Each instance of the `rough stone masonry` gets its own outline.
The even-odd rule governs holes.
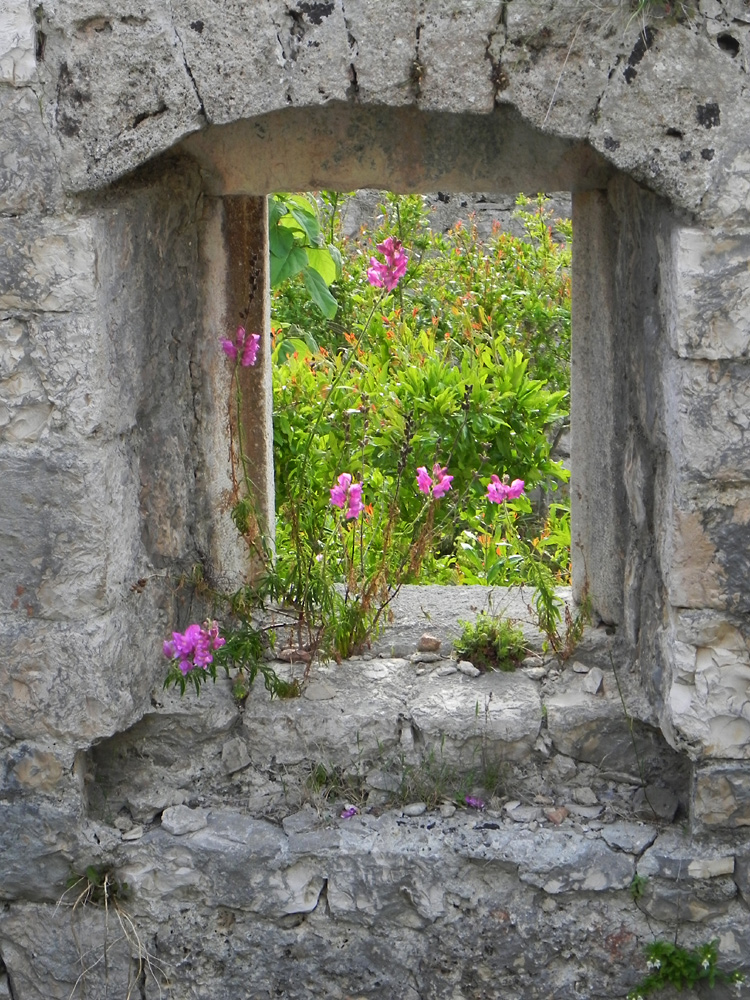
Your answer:
[[[153,997],[168,979],[176,997],[367,997],[621,996],[635,977],[631,967],[649,930],[624,887],[637,864],[658,889],[649,920],[695,919],[738,962],[750,960],[745,903],[750,809],[750,587],[750,176],[748,78],[750,11],[745,0],[687,0],[634,17],[628,3],[575,0],[257,0],[117,0],[0,0],[0,670],[0,897],[0,991],[16,1000],[105,994],[105,975]],[[637,718],[686,773],[681,800],[688,845],[629,832],[618,848],[590,827],[506,838],[504,821],[460,818],[438,835],[423,817],[385,818],[343,828],[265,814],[248,789],[198,817],[170,814],[203,795],[141,808],[153,788],[174,789],[179,762],[195,754],[212,774],[229,742],[267,775],[276,767],[232,704],[164,705],[160,637],[192,614],[189,588],[177,585],[200,563],[217,585],[232,585],[245,568],[227,511],[232,488],[230,419],[246,427],[262,514],[273,506],[265,193],[323,187],[431,191],[572,191],[575,235],[572,436],[575,595],[590,597]],[[263,364],[245,374],[245,413],[227,413],[228,376],[217,343],[249,301],[250,322],[266,336]],[[119,908],[56,907],[71,873],[92,865],[128,873],[134,895]],[[551,748],[578,767],[605,767],[586,739],[558,738]],[[380,720],[396,743],[419,723],[397,699]],[[166,713],[178,732],[158,752],[148,733]],[[120,749],[125,790],[118,793],[107,761]],[[567,692],[546,713],[553,722],[575,696]],[[549,782],[533,794],[557,800]]]

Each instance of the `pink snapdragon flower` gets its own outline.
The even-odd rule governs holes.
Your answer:
[[[393,291],[399,281],[405,274],[408,261],[408,257],[403,248],[401,242],[393,237],[389,237],[381,243],[376,245],[376,249],[385,256],[385,262],[381,262],[375,257],[370,258],[370,267],[367,272],[368,281],[372,286],[383,287],[389,292]]]
[[[425,467],[419,467],[417,470],[417,484],[419,491],[426,495],[432,493],[433,499],[439,499],[443,497],[451,487],[453,476],[447,474],[447,467],[441,467],[439,463],[434,463],[432,472],[434,477],[430,477]]]
[[[490,482],[487,487],[487,498],[492,502],[500,504],[508,500],[512,500],[517,498],[524,492],[525,484],[523,480],[517,479],[508,485],[501,481],[499,477],[493,474]]]
[[[163,642],[163,653],[167,658],[179,660],[178,666],[181,672],[186,675],[197,666],[205,670],[213,661],[212,652],[225,644],[225,639],[220,636],[217,621],[205,621],[202,626],[195,624],[190,624],[184,633],[172,632],[172,639]]]
[[[235,361],[239,358],[242,367],[254,366],[256,362],[260,344],[260,334],[247,334],[245,328],[240,326],[237,330],[234,341],[227,339],[221,339],[221,346],[225,353],[231,360]]]
[[[345,511],[346,520],[358,518],[364,509],[364,505],[362,501],[362,483],[352,483],[352,475],[343,472],[338,478],[337,485],[330,489],[330,504]]]

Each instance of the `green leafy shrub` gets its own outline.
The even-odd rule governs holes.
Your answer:
[[[455,654],[462,659],[469,660],[478,669],[483,671],[492,670],[513,671],[526,654],[525,642],[522,630],[507,619],[481,612],[474,622],[461,622],[463,629],[461,636],[454,643]]]
[[[678,990],[691,989],[700,981],[706,981],[709,987],[714,987],[717,982],[735,984],[739,987],[744,982],[745,976],[737,970],[728,974],[721,971],[718,967],[718,941],[714,940],[703,944],[694,949],[685,949],[669,941],[657,940],[646,947],[647,967],[650,973],[628,995],[628,1000],[642,1000],[647,995],[671,986]]]

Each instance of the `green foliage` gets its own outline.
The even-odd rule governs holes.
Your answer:
[[[628,995],[628,1000],[640,1000],[647,995],[671,986],[678,990],[691,989],[700,981],[706,981],[709,987],[714,987],[717,982],[739,984],[744,981],[744,975],[737,970],[728,974],[718,969],[718,941],[714,940],[703,944],[694,949],[685,949],[669,941],[657,940],[646,947],[647,966],[649,973]]]
[[[473,222],[459,223],[447,234],[429,230],[429,214],[421,197],[384,194],[381,223],[374,231],[353,241],[338,236],[338,213],[345,209],[345,197],[327,198],[329,241],[336,241],[345,264],[342,273],[333,286],[340,307],[334,322],[327,322],[311,306],[300,278],[276,289],[273,300],[273,325],[285,336],[303,329],[332,354],[347,347],[346,334],[356,330],[375,293],[367,284],[366,273],[375,245],[391,234],[397,236],[411,254],[407,274],[395,294],[395,306],[414,333],[433,332],[435,340],[456,348],[457,362],[464,346],[494,345],[499,338],[508,352],[519,348],[528,360],[530,377],[547,383],[552,390],[569,391],[570,332],[570,276],[572,232],[570,220],[552,220],[542,196],[531,202],[521,196],[517,213],[526,231],[523,239],[497,228],[486,242],[481,239]]]
[[[445,502],[434,513],[435,547],[420,560],[421,581],[513,584],[528,578],[528,567],[518,552],[508,553],[501,537],[487,543],[487,523],[493,519],[482,494],[491,473],[524,479],[528,488],[554,489],[567,473],[551,459],[546,429],[567,414],[569,343],[569,246],[554,241],[540,200],[534,213],[521,208],[529,239],[525,242],[499,232],[486,247],[473,229],[459,227],[447,236],[430,233],[422,198],[388,196],[383,206],[385,222],[370,238],[355,244],[340,241],[347,267],[334,287],[341,304],[335,324],[314,315],[298,284],[289,281],[274,297],[274,426],[279,552],[283,554],[291,498],[300,493],[299,465],[305,466],[305,490],[325,497],[342,470],[365,482],[366,503],[376,496],[398,504],[402,522],[415,523],[423,502],[413,487],[417,467],[441,463],[454,477],[452,498],[461,497],[461,504]],[[547,523],[541,522],[528,503],[519,507],[521,534],[529,536],[558,583],[567,581],[569,562],[569,516],[564,504],[552,505]],[[365,273],[374,242],[382,240],[393,226],[411,255],[406,277],[394,294],[379,306],[380,293],[368,284]],[[368,521],[362,551],[372,556],[380,550],[391,515]],[[570,237],[569,223],[558,224]]]
[[[101,866],[89,865],[82,874],[74,872],[68,879],[66,892],[78,891],[74,906],[85,905],[107,906],[116,901],[121,901],[127,898],[130,891],[127,883],[119,880],[111,869]]]
[[[341,196],[323,195],[331,244],[337,239],[346,265],[333,286],[340,306],[334,323],[317,313],[300,278],[286,281],[274,294],[274,430],[277,501],[276,553],[255,589],[256,599],[281,603],[299,617],[300,644],[344,657],[362,649],[383,621],[390,600],[404,582],[517,584],[531,581],[537,589],[535,599],[544,630],[553,635],[562,615],[554,586],[567,581],[569,570],[569,512],[563,503],[552,504],[542,520],[525,497],[503,507],[503,518],[487,499],[486,488],[491,474],[523,479],[527,488],[555,489],[568,475],[550,456],[547,428],[566,417],[570,336],[570,223],[558,222],[556,240],[540,197],[531,212],[522,198],[519,210],[528,237],[523,241],[497,230],[485,245],[473,227],[458,226],[448,235],[431,233],[422,198],[387,195],[382,207],[383,223],[372,235],[351,244],[337,236]],[[369,285],[366,274],[375,246],[391,234],[403,242],[410,257],[407,273],[391,296]],[[365,516],[350,524],[330,509],[329,492],[343,471],[363,484]],[[452,491],[437,502],[417,490],[417,469],[437,464],[453,475]],[[303,228],[299,239],[320,240],[319,229],[294,205],[280,223]]]
[[[314,200],[299,194],[274,194],[269,200],[270,281],[272,287],[276,287],[299,275],[310,299],[326,319],[333,319],[337,310],[337,303],[328,287],[341,275],[341,257],[336,247],[324,245],[320,229],[317,206]]]
[[[648,880],[648,876],[642,876],[635,872],[632,879],[629,887],[630,895],[634,902],[635,902],[643,896]]]
[[[498,669],[505,671],[513,671],[526,653],[523,631],[509,620],[482,612],[477,617],[475,622],[461,622],[463,629],[461,636],[454,643],[455,654],[462,659],[470,660],[476,668],[484,671]]]
[[[252,626],[246,601],[247,591],[243,590],[234,595],[230,602],[237,623],[236,627],[226,626],[221,628],[220,634],[225,641],[223,646],[212,651],[213,661],[204,668],[196,667],[183,675],[175,659],[171,660],[169,669],[163,685],[165,689],[171,686],[179,687],[183,696],[188,684],[193,684],[198,695],[203,684],[210,678],[215,683],[219,666],[223,668],[227,676],[233,675],[233,694],[239,699],[246,698],[258,674],[262,675],[265,687],[272,697],[289,698],[300,695],[299,683],[295,680],[288,682],[279,677],[262,656],[264,649],[261,632]]]

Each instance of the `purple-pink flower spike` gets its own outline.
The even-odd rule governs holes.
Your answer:
[[[221,346],[226,355],[235,363],[239,357],[241,366],[245,367],[254,366],[256,362],[260,344],[260,334],[247,334],[245,328],[240,326],[237,330],[234,341],[225,338],[221,338]]]
[[[393,291],[399,281],[405,274],[408,261],[408,257],[403,248],[401,242],[393,237],[389,237],[381,243],[375,246],[385,257],[385,263],[374,257],[370,258],[370,267],[367,273],[369,283],[376,287],[383,287],[389,292]]]
[[[439,463],[435,463],[432,470],[433,476],[432,478],[427,471],[426,467],[419,467],[417,470],[417,484],[419,491],[429,496],[431,492],[433,499],[440,499],[450,490],[452,481],[454,477],[447,474],[447,467],[441,467]]]
[[[426,467],[419,467],[417,470],[417,483],[419,491],[426,495],[429,495],[433,482],[427,471]]]
[[[516,479],[509,485],[504,484],[497,475],[493,474],[490,482],[487,487],[487,499],[492,502],[500,504],[508,500],[516,499],[524,492],[525,484],[523,480]]]
[[[190,624],[184,633],[173,632],[172,639],[163,643],[163,654],[171,659],[179,660],[178,666],[184,676],[197,666],[205,670],[213,661],[212,652],[225,644],[225,639],[219,636],[219,629],[216,621],[206,621],[202,626],[195,624]]]
[[[433,497],[437,499],[442,498],[448,490],[450,490],[452,481],[454,477],[447,474],[447,469],[440,466],[437,462],[433,467],[433,474],[435,481],[433,488]]]
[[[362,501],[362,483],[352,483],[352,476],[347,473],[342,473],[337,480],[338,485],[330,489],[330,504],[345,511],[345,518],[349,520],[358,518],[364,509],[364,505]]]
[[[485,809],[485,802],[480,798],[472,796],[467,795],[464,800],[465,804],[470,808],[475,809],[480,811]]]

